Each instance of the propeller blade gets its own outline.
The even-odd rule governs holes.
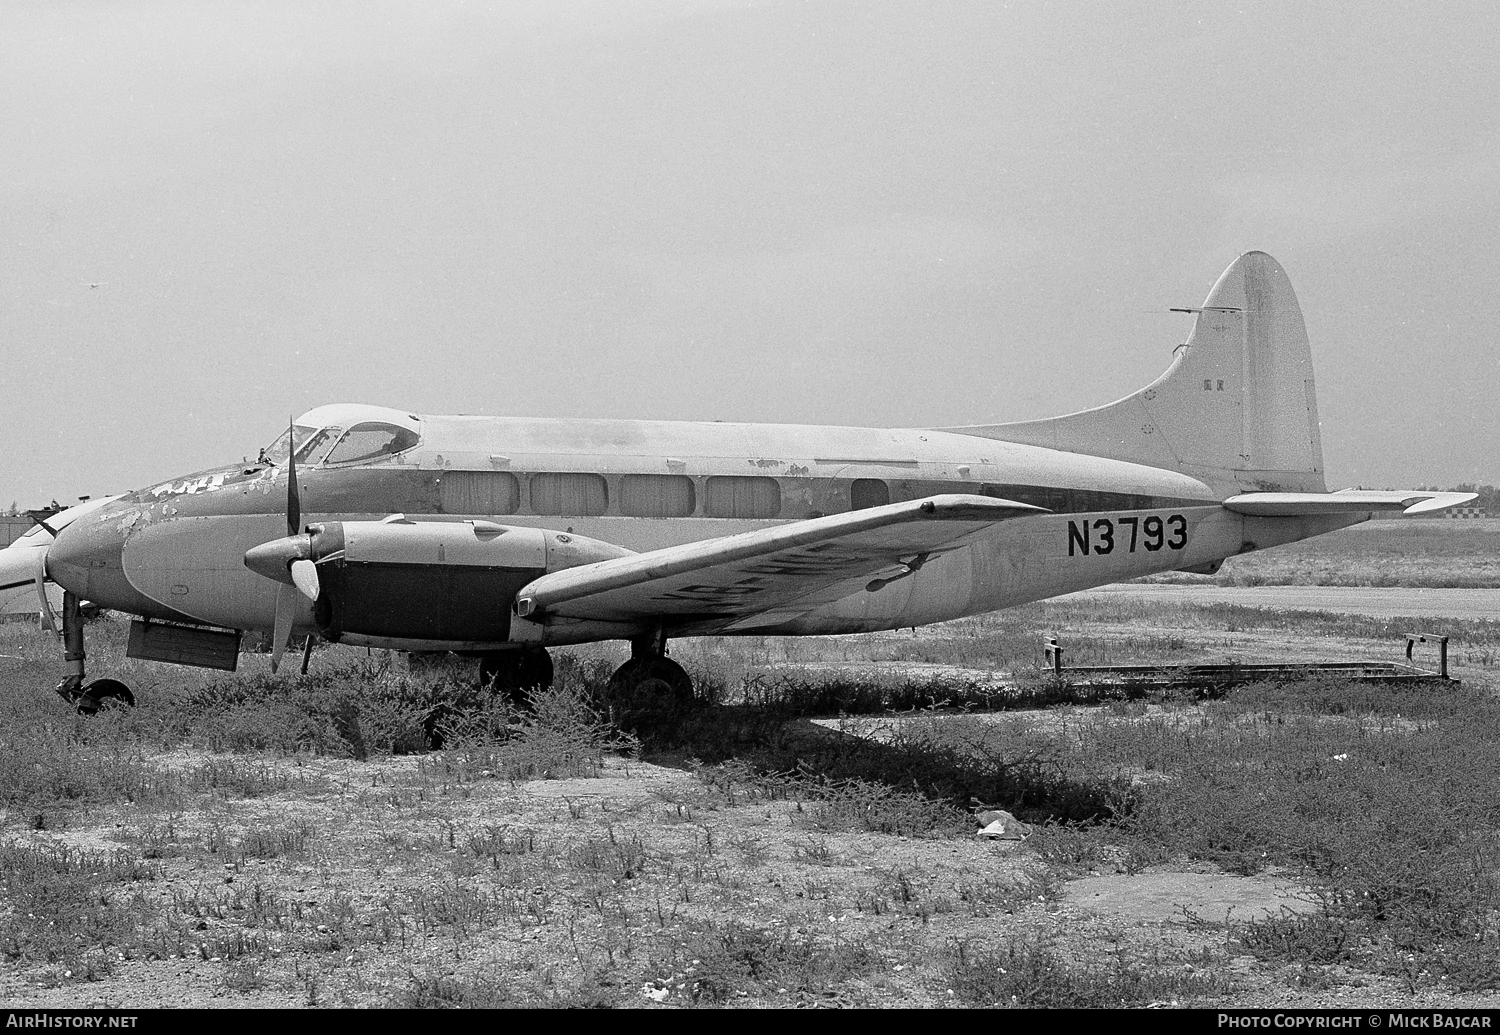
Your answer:
[[[289,639],[297,605],[298,589],[294,586],[285,584],[278,587],[273,633],[273,642],[271,666],[273,675],[277,670]]]
[[[320,583],[316,565],[313,561],[305,559],[293,560],[290,566],[291,577],[297,589],[310,601],[317,601],[320,591]]]
[[[297,482],[295,455],[295,425],[289,420],[288,482],[287,515],[287,534],[294,537],[300,532],[301,514],[300,494]]]

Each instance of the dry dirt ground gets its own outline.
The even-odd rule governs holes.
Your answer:
[[[106,860],[133,859],[148,878],[110,885],[110,896],[150,933],[123,953],[52,965],[8,959],[0,967],[0,1007],[173,1007],[489,1005],[738,1006],[944,1006],[958,1003],[949,981],[965,954],[1022,943],[1045,945],[1080,966],[1140,965],[1213,979],[1211,993],[1163,997],[1163,1006],[1494,1006],[1495,997],[1410,993],[1394,980],[1332,968],[1310,989],[1297,968],[1260,962],[1237,951],[1230,925],[1258,915],[1313,907],[1287,873],[1242,877],[1185,862],[1131,873],[1123,863],[1070,874],[1044,860],[1039,839],[985,841],[968,830],[937,838],[850,831],[814,797],[771,793],[734,774],[612,758],[592,777],[514,783],[450,753],[354,760],[313,756],[235,755],[183,750],[148,761],[164,768],[220,767],[223,784],[173,808],[131,805],[55,814],[37,830],[20,814],[6,815],[2,840],[103,867]],[[1281,660],[1282,656],[1392,657],[1401,647],[1332,632],[1315,636],[1219,627],[1186,630],[1177,620],[1146,617],[1088,627],[1098,643],[1159,641],[1200,659]],[[914,661],[879,663],[926,676],[988,670]],[[802,735],[839,738],[872,733],[848,723],[805,724]],[[872,639],[871,653],[945,634],[924,631]],[[1455,655],[1458,676],[1487,679],[1494,659],[1470,669]],[[840,664],[798,653],[795,669]]]
[[[1049,894],[1038,880],[1042,868],[1024,841],[924,840],[873,834],[819,832],[807,822],[805,802],[752,800],[735,803],[683,770],[621,761],[596,778],[537,781],[514,786],[481,777],[462,784],[444,781],[420,757],[360,763],[330,759],[264,760],[291,780],[285,791],[251,799],[223,800],[192,816],[125,810],[60,832],[31,832],[26,841],[85,850],[120,849],[157,856],[162,872],[143,892],[193,920],[164,959],[116,959],[98,979],[85,982],[56,968],[8,969],[0,978],[0,1007],[402,1006],[420,981],[481,976],[566,1000],[593,970],[619,1005],[672,1006],[702,1001],[694,960],[708,955],[682,932],[737,919],[874,949],[879,961],[832,989],[814,993],[790,977],[777,989],[728,989],[729,1005],[946,1005],[941,964],[958,942],[1001,942],[1027,933],[1112,951],[1184,956],[1223,948],[1225,920],[1308,905],[1294,884],[1275,877],[1241,877],[1195,869],[1084,875]],[[251,830],[308,830],[304,844],[270,858],[224,858]],[[499,828],[511,837],[511,851],[486,860],[465,847]],[[627,878],[617,856],[589,851],[620,845],[639,847],[637,870]],[[1263,994],[1235,994],[1234,1001],[1309,1002],[1272,984]],[[1254,961],[1230,957],[1226,963],[1249,984],[1257,983]],[[1393,990],[1347,988],[1335,1001],[1369,1000]]]
[[[1083,961],[1125,956],[1215,970],[1235,988],[1182,1005],[1399,1006],[1475,1005],[1493,1000],[1408,995],[1392,982],[1350,974],[1319,994],[1298,991],[1282,972],[1229,949],[1226,922],[1310,905],[1304,892],[1283,875],[1241,877],[1192,866],[1088,874],[1054,887],[1028,842],[917,838],[819,831],[809,803],[724,794],[683,769],[614,761],[597,777],[510,784],[476,774],[463,781],[435,770],[429,758],[396,758],[364,763],[330,759],[263,759],[287,780],[285,790],[252,798],[224,798],[184,815],[125,808],[57,832],[30,832],[24,841],[83,850],[122,849],[159,863],[159,878],[142,884],[157,912],[185,920],[158,955],[105,961],[92,981],[55,967],[7,968],[0,976],[0,1007],[108,1007],[391,1006],[478,985],[489,1004],[592,1001],[645,1008],[722,1003],[732,1006],[940,1006],[954,1003],[943,976],[956,948],[1043,938]],[[770,951],[771,970],[738,988],[722,935],[737,921],[773,932],[792,947],[820,941],[821,956]],[[243,853],[251,831],[301,832],[256,857]],[[206,760],[184,752],[173,760],[184,765]]]
[[[1003,919],[1007,926],[1050,923],[1061,904],[1012,900],[1036,865],[1022,844],[971,839],[926,841],[869,834],[821,833],[804,822],[805,806],[794,801],[732,800],[683,770],[626,761],[611,762],[599,777],[511,784],[479,775],[459,783],[418,757],[373,761],[264,759],[290,781],[285,791],[254,798],[221,800],[191,815],[124,809],[59,832],[30,832],[24,841],[85,850],[120,849],[156,857],[162,874],[143,893],[192,920],[164,959],[113,960],[99,980],[83,982],[55,967],[6,971],[0,978],[0,1007],[361,1006],[403,1005],[419,982],[446,978],[514,981],[518,996],[569,999],[579,987],[596,983],[618,1004],[657,1007],[697,1001],[694,932],[737,920],[785,931],[794,941],[811,934],[854,945],[879,944],[881,963],[839,990],[815,996],[795,987],[724,997],[737,1005],[942,1003],[934,968],[943,946]],[[305,841],[269,858],[244,858],[231,847],[255,831],[306,830]],[[998,889],[1008,911],[994,916],[982,898]],[[475,841],[504,844],[493,857],[474,850]],[[178,764],[204,761],[182,752]]]

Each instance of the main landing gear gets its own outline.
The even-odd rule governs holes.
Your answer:
[[[133,695],[125,684],[116,679],[104,678],[85,684],[85,658],[82,611],[79,598],[69,591],[64,590],[62,616],[65,660],[73,670],[56,686],[56,692],[69,702],[75,704],[80,714],[92,715],[107,701],[114,700],[133,707],[135,703]]]
[[[553,662],[546,650],[541,648],[524,648],[513,650],[480,654],[479,680],[482,687],[492,687],[497,692],[515,699],[525,692],[550,687],[554,677]]]
[[[691,679],[683,668],[666,656],[666,634],[659,630],[656,634],[631,641],[632,657],[615,671],[609,683],[609,696],[612,701],[636,702],[646,704],[653,700],[685,705],[692,702],[694,693]]]

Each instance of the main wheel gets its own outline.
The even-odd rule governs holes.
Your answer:
[[[609,685],[610,699],[628,699],[665,698],[678,702],[690,702],[694,695],[691,677],[675,661],[663,656],[633,658],[622,665],[612,676]]]
[[[517,650],[494,652],[481,655],[479,673],[480,684],[484,687],[492,687],[496,692],[516,697],[524,692],[551,687],[554,676],[553,662],[546,650],[537,647]]]
[[[554,680],[554,664],[547,650],[539,649],[528,649],[523,652],[521,688],[528,690],[540,690],[550,688]]]

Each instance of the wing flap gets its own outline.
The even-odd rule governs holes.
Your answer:
[[[968,538],[1006,519],[1046,511],[1023,503],[980,496],[949,494],[798,522],[576,567],[545,575],[524,587],[517,596],[517,614],[535,621],[551,617],[616,621],[692,616],[739,617],[758,614],[837,583],[860,577],[888,581],[908,576],[933,556],[959,547]]]
[[[1414,515],[1436,511],[1466,503],[1478,498],[1476,493],[1430,491],[1426,490],[1363,490],[1348,489],[1330,493],[1284,492],[1268,492],[1240,494],[1225,500],[1222,505],[1229,511],[1253,516],[1286,517],[1375,512],[1398,512],[1404,515]]]

